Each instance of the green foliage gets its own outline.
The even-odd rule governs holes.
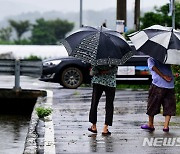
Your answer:
[[[62,39],[64,39],[66,34],[73,29],[74,25],[74,23],[71,23],[66,20],[62,20],[58,19],[54,20],[49,20],[45,21],[42,17],[41,19],[37,19],[35,24],[32,25],[28,20],[22,21],[9,20],[10,27],[0,29],[0,44],[9,44],[28,45],[32,44],[37,45],[52,45],[56,44]],[[28,39],[22,39],[23,34],[28,31],[30,31],[32,32],[32,36]],[[17,35],[17,39],[12,42],[11,43],[10,38],[12,34],[12,29],[14,29]]]
[[[148,90],[149,89],[149,85],[141,85],[143,84],[139,85],[135,85],[125,84],[117,84],[117,89],[129,89],[136,90],[141,89]]]
[[[43,18],[41,19],[36,20],[36,24],[33,25],[32,33],[32,37],[31,38],[32,44],[37,44],[41,45],[48,44],[55,44],[56,40],[55,36],[53,34],[53,28],[50,26],[49,21],[45,21]]]
[[[36,107],[36,112],[39,118],[43,118],[50,115],[52,113],[52,109],[50,108],[38,107],[37,109]]]
[[[9,41],[0,40],[0,44],[5,45],[3,44],[10,45],[15,45],[15,42]]]
[[[180,103],[179,101],[176,105],[176,115],[180,115]]]
[[[50,20],[46,21],[42,18],[37,20],[36,19],[36,24],[33,25],[32,34],[31,41],[32,39],[32,44],[37,44],[42,45],[47,44],[51,45],[56,44],[59,40],[64,38],[67,32],[71,31],[73,29],[74,25],[73,23],[69,23],[68,21],[64,20],[57,19],[55,20]]]
[[[144,17],[140,18],[141,24],[142,22],[141,29],[142,29],[146,28],[155,24],[163,25],[161,24],[163,24],[162,19],[163,21],[162,16],[162,15],[158,13],[150,12],[148,12],[144,14]]]
[[[153,12],[149,12],[145,13],[143,17],[140,18],[141,24],[141,29],[143,29],[153,25],[158,24],[164,26],[170,26],[168,27],[172,26],[172,17],[168,15],[169,11],[169,4],[165,4],[167,5],[164,5],[159,8],[155,8],[155,11]],[[175,26],[176,28],[180,28],[180,3],[175,3]]]
[[[175,76],[175,85],[176,99],[176,114],[179,115],[180,115],[180,66],[178,65],[173,65],[172,68],[173,72]]]
[[[39,57],[35,55],[30,55],[30,56],[25,58],[25,59],[30,60],[42,60],[41,57]]]
[[[6,27],[8,28],[4,28],[0,29],[0,40],[2,41],[6,41],[6,42],[10,41],[10,40],[12,29],[11,27]]]
[[[17,36],[18,40],[20,40],[23,34],[29,30],[30,28],[30,24],[28,20],[23,21],[19,21],[19,22],[13,20],[9,20],[10,25],[15,29]]]
[[[173,72],[175,75],[175,84],[176,98],[178,103],[180,103],[180,75],[179,77],[180,71],[180,66],[178,65],[174,65],[172,66]]]
[[[18,45],[31,45],[31,43],[32,45],[31,40],[26,39],[22,39],[20,40],[15,40],[14,43]]]
[[[73,29],[74,25],[73,23],[69,23],[67,20],[63,20],[57,19],[53,21],[49,21],[51,22],[52,27],[54,27],[54,33],[57,40],[64,39],[66,34],[67,33]]]

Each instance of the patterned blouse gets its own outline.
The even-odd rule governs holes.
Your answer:
[[[92,82],[91,80],[92,84],[93,84],[93,83],[102,85],[112,87],[116,87],[116,76],[118,68],[117,66],[111,66],[113,67],[105,66],[95,66],[97,67],[92,67],[91,72],[90,70],[90,75],[93,75]]]

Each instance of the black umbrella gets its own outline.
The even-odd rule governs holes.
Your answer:
[[[174,29],[171,28],[173,27],[166,27],[158,25],[154,25],[154,26],[149,27],[139,32],[134,33],[130,38],[136,49],[138,51],[144,52],[145,54],[149,55],[154,58],[163,63],[168,64],[179,64],[180,66],[180,31],[178,31]]]
[[[64,41],[62,41],[63,44],[67,50],[69,55],[80,59],[93,65],[119,65],[123,64],[133,55],[133,51],[124,38],[119,32],[108,29],[104,27],[94,28],[89,26],[85,26],[80,29],[76,32],[67,37]]]

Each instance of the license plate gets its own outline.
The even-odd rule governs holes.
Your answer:
[[[118,70],[117,75],[135,75],[135,66],[118,66]]]

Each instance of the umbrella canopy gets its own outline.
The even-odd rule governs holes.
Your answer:
[[[152,57],[165,64],[176,64],[180,65],[180,32],[170,27],[164,27],[159,25],[155,25],[138,32],[134,33],[129,36],[137,51],[140,51]]]
[[[80,29],[66,38],[62,42],[65,47],[67,50],[69,55],[80,59],[93,65],[120,65],[125,63],[133,54],[133,52],[131,48],[126,41],[122,35],[116,31],[111,30],[104,27],[95,28],[89,26],[85,26]]]

